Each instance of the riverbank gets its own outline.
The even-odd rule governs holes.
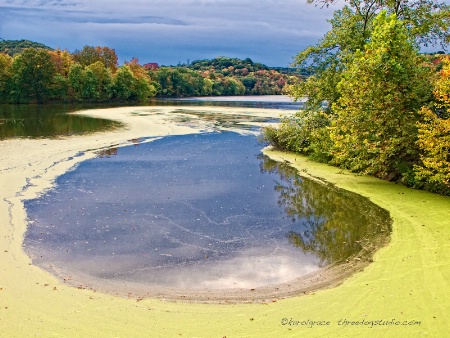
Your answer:
[[[216,128],[216,117],[221,116],[275,118],[291,112],[243,108],[179,107],[131,107],[87,111],[89,115],[117,120],[125,124],[127,128],[110,132],[57,139],[14,139],[0,142],[1,161],[0,166],[0,271],[0,337],[56,336],[137,337],[273,337],[278,336],[329,337],[401,337],[444,336],[447,331],[447,315],[450,308],[450,253],[448,223],[450,199],[371,178],[342,172],[335,168],[307,161],[302,157],[270,151],[266,153],[274,159],[291,161],[298,169],[365,196],[389,211],[394,220],[391,244],[376,254],[373,263],[337,287],[287,299],[273,298],[264,303],[250,304],[206,304],[164,301],[157,299],[126,299],[66,285],[55,277],[32,265],[22,248],[22,240],[26,227],[26,216],[22,201],[35,196],[51,186],[55,178],[81,161],[95,156],[97,151],[115,145],[131,144],[140,138],[195,133]],[[382,325],[371,328],[366,324],[358,325],[344,324],[353,321],[394,320],[403,322],[418,321],[421,325]],[[313,324],[301,325],[305,320],[321,321]],[[249,123],[240,117],[236,123]],[[185,114],[190,110],[196,114]]]

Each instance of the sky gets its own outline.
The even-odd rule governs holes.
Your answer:
[[[338,7],[322,8],[307,4],[305,0],[104,0],[0,0],[0,38],[7,40],[16,40],[25,39],[39,42],[54,48],[66,49],[72,52],[85,46],[106,46],[115,49],[121,63],[135,57],[142,63],[155,62],[161,65],[176,65],[202,59],[210,59],[220,56],[247,58],[273,67],[278,66],[286,67],[291,64],[295,55],[309,45],[315,44],[331,27],[327,21]]]

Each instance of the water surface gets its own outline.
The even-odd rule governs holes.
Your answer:
[[[98,106],[86,105],[75,105],[53,104],[51,105],[0,105],[0,139],[19,138],[52,138],[65,136],[76,135],[109,130],[120,127],[120,123],[105,119],[94,118],[81,115],[67,114],[79,110],[93,108]]]
[[[283,95],[263,95],[259,96],[223,96],[197,97],[173,99],[167,101],[176,104],[185,104],[203,106],[215,106],[238,107],[273,109],[278,109],[297,110],[304,107],[304,100],[294,101],[291,97]]]
[[[370,246],[371,238],[389,230],[390,222],[388,213],[358,195],[299,177],[293,169],[265,158],[260,152],[261,145],[255,137],[226,132],[166,137],[149,143],[109,150],[96,159],[83,162],[76,169],[61,176],[57,181],[57,187],[40,198],[26,203],[30,224],[24,240],[25,249],[36,265],[53,272],[62,271],[69,276],[83,276],[86,285],[92,280],[140,283],[150,288],[154,286],[191,289],[251,288],[284,282],[315,271],[329,264],[340,262]]]
[[[44,105],[28,104],[26,105],[0,105],[0,140],[12,138],[51,138],[69,136],[109,130],[123,126],[120,123],[105,119],[94,118],[82,115],[68,114],[80,110],[109,108],[118,105],[104,104],[48,104]],[[137,106],[181,106],[199,106],[219,106],[287,109],[298,109],[301,105],[292,101],[288,96],[270,96],[220,97],[210,97],[175,99],[155,99]],[[249,117],[242,118],[236,116],[226,122],[223,114],[216,114],[200,112],[196,114],[190,111],[191,115],[198,115],[205,119],[218,118],[221,124],[234,124],[244,120],[248,121]],[[266,120],[259,118],[253,118],[252,121],[261,122]]]

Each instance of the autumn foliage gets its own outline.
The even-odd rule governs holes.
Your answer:
[[[118,66],[118,58],[113,49],[106,47],[98,47],[85,46],[82,50],[71,53],[65,50],[52,50],[41,48],[27,48],[12,57],[0,53],[0,102],[19,103],[39,103],[57,101],[80,101],[94,102],[117,101],[142,101],[155,95],[156,91],[148,73],[134,60],[128,65]]]
[[[313,159],[332,164],[359,173],[367,174],[446,195],[450,195],[450,57],[444,57],[441,62],[429,62],[430,58],[419,55],[417,47],[411,39],[406,24],[393,15],[382,12],[372,22],[373,27],[370,37],[365,44],[363,49],[348,53],[343,60],[337,83],[333,89],[336,99],[329,105],[322,108],[307,108],[303,113],[299,113],[293,118],[286,118],[277,129],[272,127],[266,128],[264,132],[264,138],[277,148],[286,149],[307,155]],[[323,84],[312,77],[309,81],[319,87]],[[436,65],[443,66],[436,81]]]
[[[420,112],[423,118],[418,125],[418,139],[417,143],[420,149],[420,164],[415,166],[416,176],[416,185],[424,187],[429,190],[448,195],[450,195],[450,59],[446,56],[443,60],[443,69],[440,74],[440,78],[436,81],[434,93],[436,100],[434,107],[434,111],[429,108],[423,108]]]
[[[162,67],[156,70],[150,71],[150,75],[157,84],[157,95],[163,97],[214,96],[219,96],[226,95],[230,96],[243,95],[278,95],[285,92],[286,87],[299,81],[300,74],[292,75],[284,74],[276,70],[259,63],[255,63],[249,58],[242,60],[234,58],[224,57],[218,57],[211,60],[202,60],[194,61],[189,65],[184,65],[177,67]]]
[[[365,50],[354,53],[351,64],[343,73],[338,86],[340,97],[332,107],[335,114],[330,130],[333,143],[332,151],[333,157],[332,163],[354,171],[389,179],[399,179],[412,165],[417,157],[416,137],[417,131],[416,123],[419,119],[418,110],[431,99],[431,89],[429,68],[424,65],[424,60],[408,38],[406,26],[393,15],[387,16],[384,12],[374,19],[374,28],[370,42],[365,45]]]
[[[248,59],[242,60],[224,57],[208,60],[195,61],[190,65],[184,65],[146,69],[135,57],[120,67],[114,48],[86,46],[82,49],[71,53],[66,50],[43,48],[33,48],[17,49],[17,53],[11,56],[0,52],[0,102],[17,103],[24,103],[64,101],[71,102],[144,101],[151,97],[177,97],[237,95],[274,95],[283,93],[288,86],[298,82],[300,74],[288,75]]]

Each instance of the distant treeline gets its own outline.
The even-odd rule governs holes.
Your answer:
[[[211,60],[204,60],[194,61],[189,65],[184,65],[180,67],[162,67],[155,71],[149,73],[152,79],[156,83],[157,89],[157,95],[165,97],[198,96],[207,96],[212,95],[216,96],[227,95],[275,95],[283,93],[287,85],[291,85],[300,80],[301,75],[293,75],[283,74],[260,63],[255,63],[249,58],[242,60],[234,58],[223,57],[219,57]]]
[[[108,47],[98,47],[87,46],[70,54],[67,50],[54,50],[44,45],[25,40],[0,42],[0,102],[7,103],[82,102],[131,101],[144,101],[152,97],[174,97],[236,95],[255,95],[280,94],[290,85],[297,83],[302,76],[298,73],[282,73],[259,63],[255,63],[250,59],[242,60],[222,57],[211,60],[194,61],[191,65],[147,69],[135,58],[121,66],[118,65],[118,58],[114,50]]]

